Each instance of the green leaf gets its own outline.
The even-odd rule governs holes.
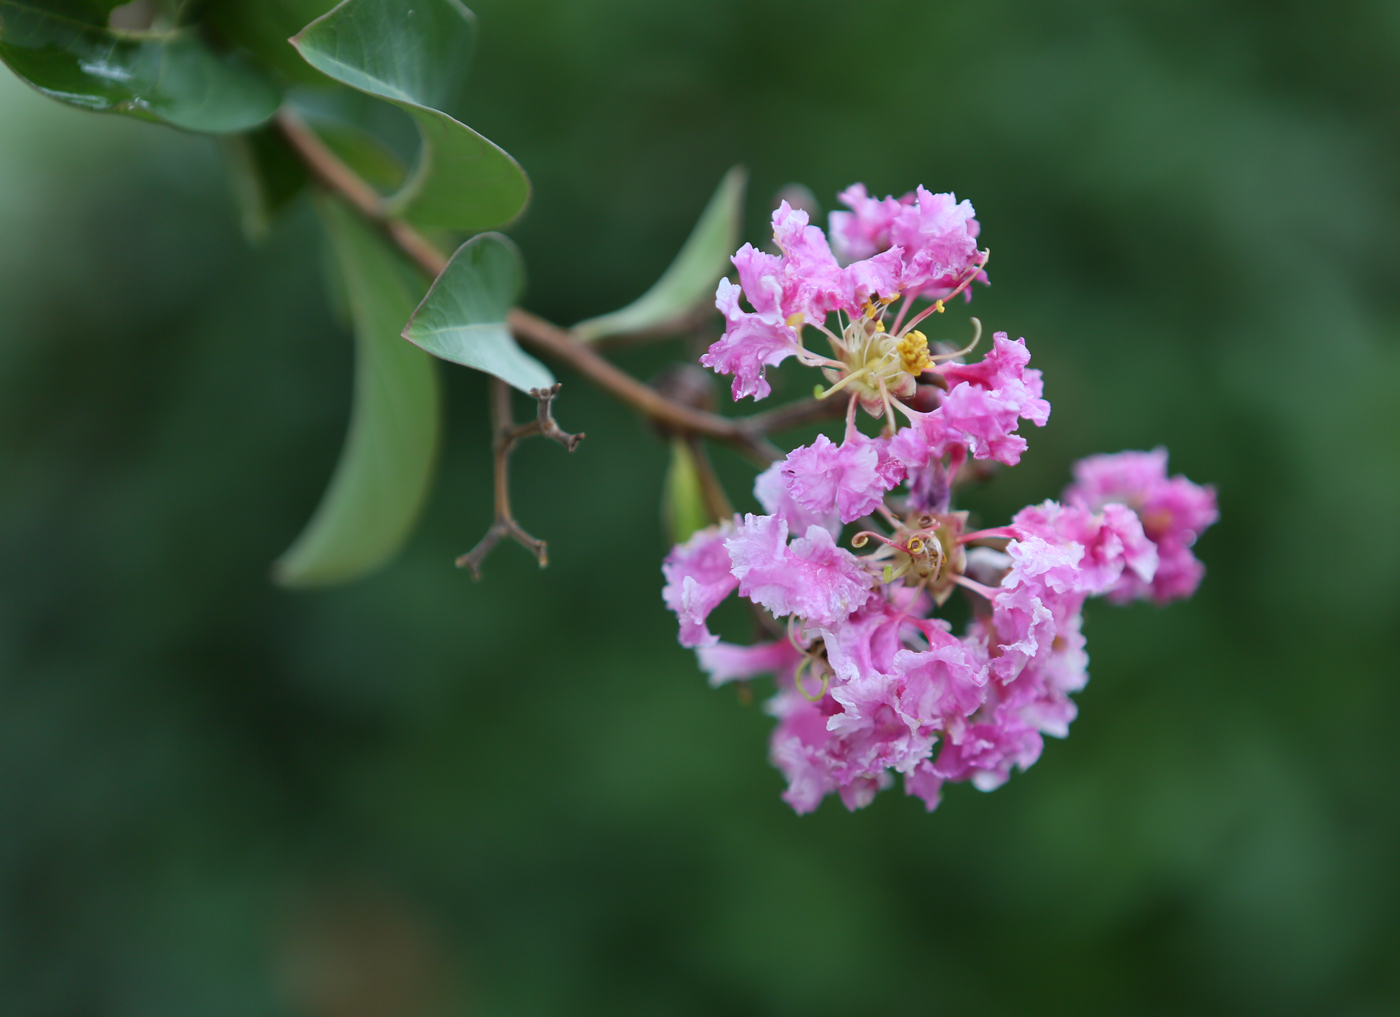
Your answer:
[[[278,75],[291,83],[326,86],[332,84],[325,76],[304,61],[288,40],[312,21],[334,7],[334,0],[208,0],[202,10],[202,16],[222,37],[245,49]]]
[[[308,176],[302,163],[277,129],[263,127],[256,130],[225,136],[223,142],[245,237],[252,243],[261,242],[266,236],[276,214],[299,195],[308,182]]]
[[[403,0],[346,0],[307,26],[291,41],[307,62],[333,79],[397,105],[414,117],[423,140],[417,170],[389,204],[389,212],[421,224],[465,230],[481,230],[504,223],[519,213],[530,196],[528,178],[514,159],[490,141],[438,109],[453,92],[468,61],[475,38],[475,20],[470,11],[455,0],[413,0],[411,7]]]
[[[676,438],[671,441],[671,456],[663,490],[662,510],[665,527],[672,543],[682,543],[697,531],[709,525],[712,521],[705,503],[699,471],[691,450],[684,439]]]
[[[506,315],[523,288],[523,261],[516,245],[505,236],[487,232],[471,239],[457,250],[403,329],[402,336],[435,356],[489,373],[525,392],[554,385],[554,379],[548,369],[520,349],[506,326]]]
[[[319,205],[344,278],[354,324],[356,351],[355,396],[346,444],[321,503],[303,532],[274,566],[274,580],[293,588],[327,585],[355,579],[386,563],[400,548],[413,527],[428,493],[438,441],[439,397],[433,360],[398,337],[421,286],[418,275],[371,229],[342,204],[324,199]]]
[[[742,228],[743,199],[747,175],[743,167],[735,166],[724,177],[681,250],[661,278],[639,299],[617,311],[579,323],[572,329],[582,340],[591,341],[607,336],[657,330],[682,321],[702,303],[712,300],[717,282],[730,268],[730,257],[737,248]]]
[[[407,171],[402,161],[377,137],[355,125],[341,121],[319,118],[308,118],[308,122],[316,133],[337,156],[359,176],[380,191],[392,191],[402,186],[407,176]]]
[[[160,32],[119,32],[85,20],[63,16],[33,0],[0,0],[0,58],[21,78],[41,92],[60,101],[98,111],[122,114],[196,131],[222,133],[247,130],[269,119],[280,101],[278,91],[250,62],[236,54],[214,52],[192,28]],[[100,4],[88,4],[93,12],[100,12]]]

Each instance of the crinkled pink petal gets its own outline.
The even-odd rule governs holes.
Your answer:
[[[914,413],[912,425],[900,429],[890,441],[889,453],[909,470],[926,467],[932,460],[941,460],[951,444],[963,440],[962,432],[948,425],[941,407],[929,413]]]
[[[782,294],[783,260],[777,256],[761,251],[746,242],[731,259],[737,271],[743,292],[754,312],[785,318],[781,308]]]
[[[1009,541],[1006,552],[1013,560],[1012,570],[1003,582],[1004,587],[1022,584],[1034,587],[1045,587],[1057,593],[1068,593],[1082,588],[1080,563],[1086,551],[1081,544],[1073,542],[1051,542],[1033,534],[1027,534],[1022,539]]]
[[[1124,576],[1108,595],[1119,603],[1137,597],[1150,597],[1161,604],[1193,594],[1205,571],[1190,549],[1201,532],[1219,519],[1214,488],[1197,485],[1183,476],[1167,477],[1167,450],[1159,448],[1149,452],[1132,451],[1089,457],[1074,464],[1075,482],[1065,492],[1066,501],[1094,510],[1113,502],[1123,503],[1138,514],[1145,536],[1157,547],[1158,567],[1149,578],[1138,571]]]
[[[975,238],[979,230],[971,203],[965,200],[959,203],[952,193],[934,194],[919,185],[914,204],[902,207],[891,224],[889,234],[891,244],[903,248],[905,263],[903,288],[933,298],[955,286],[976,263],[979,257]]]
[[[1027,367],[1030,357],[1023,338],[1012,342],[1005,331],[994,333],[992,349],[981,361],[971,364],[947,364],[940,370],[950,385],[967,384],[998,392],[1000,397],[1015,404],[1018,415],[1040,426],[1048,421],[1051,406],[1043,398],[1043,380],[1041,371]]]
[[[715,688],[730,681],[749,679],[764,674],[772,674],[779,677],[789,677],[803,657],[788,638],[746,646],[721,642],[697,647],[696,651],[700,666],[708,675],[709,684]]]
[[[725,316],[727,327],[725,332],[700,359],[700,363],[720,374],[733,375],[732,392],[735,401],[748,395],[758,399],[766,397],[772,390],[764,375],[766,366],[775,366],[799,350],[797,333],[776,314],[747,313],[741,310],[738,303],[740,287],[727,279],[720,279],[716,295],[716,306]]]
[[[828,661],[838,681],[849,682],[865,676],[887,675],[892,671],[894,654],[901,649],[900,630],[906,615],[881,599],[875,599],[869,605],[854,613],[840,625],[821,631]]]
[[[774,239],[783,254],[783,285],[782,309],[785,318],[799,312],[813,325],[822,322],[828,313],[841,305],[844,288],[842,270],[831,251],[823,231],[818,227],[809,225],[806,211],[792,209],[785,200],[772,215]]]
[[[901,248],[894,248],[870,258],[854,262],[841,271],[839,280],[842,308],[858,314],[866,302],[874,298],[894,298],[901,292],[902,252]]]
[[[995,333],[992,351],[981,361],[969,365],[949,364],[939,369],[951,387],[941,406],[946,424],[962,433],[975,458],[994,459],[1015,466],[1026,446],[1026,441],[1015,433],[1020,418],[1042,426],[1049,420],[1050,404],[1042,398],[1043,384],[1040,371],[1027,368],[1030,357],[1023,340],[1009,341],[1005,333]]]
[[[927,812],[933,812],[941,802],[941,790],[944,780],[937,775],[930,760],[923,760],[904,777],[905,791],[906,795],[915,796],[922,800]]]
[[[673,548],[661,566],[666,583],[662,593],[666,605],[675,612],[680,623],[680,643],[688,647],[710,646],[719,641],[708,629],[706,623],[709,613],[738,586],[738,579],[732,574],[732,566],[725,542],[736,530],[731,522],[699,530],[685,542]]]
[[[1166,480],[1168,451],[1160,447],[1150,452],[1132,451],[1091,456],[1076,462],[1072,469],[1075,481],[1064,493],[1065,501],[1094,511],[1108,502],[1120,502],[1136,508],[1144,502],[1149,492]]]
[[[894,669],[900,680],[896,702],[900,713],[913,731],[926,731],[930,734],[945,726],[949,717],[968,717],[983,703],[988,676],[988,665],[963,642],[948,634],[943,634],[942,638],[932,638],[928,650],[918,651],[904,649],[895,654]]]
[[[833,538],[839,537],[843,525],[834,502],[821,513],[814,513],[799,505],[788,490],[788,479],[783,472],[787,461],[781,460],[774,463],[756,477],[754,487],[754,495],[768,514],[782,517],[787,522],[790,532],[803,532],[811,525],[818,525],[832,534]]]
[[[999,392],[968,385],[957,385],[948,393],[939,409],[947,426],[957,431],[976,459],[994,459],[1009,465],[1017,465],[1026,446],[1025,440],[1014,433],[1018,426],[1018,407],[1014,402],[1001,398]]]
[[[786,489],[795,504],[816,518],[824,519],[834,511],[843,523],[851,522],[872,512],[882,503],[884,493],[896,486],[903,477],[903,464],[889,454],[887,441],[857,433],[849,437],[839,446],[820,434],[810,446],[802,446],[789,453],[782,468]]]
[[[832,246],[839,258],[846,263],[868,258],[886,250],[891,246],[890,231],[895,219],[905,206],[913,203],[914,197],[911,193],[903,201],[890,197],[879,199],[870,197],[864,185],[856,182],[838,195],[838,199],[852,211],[834,211],[829,214],[829,226]]]
[[[1102,533],[1112,533],[1117,542],[1124,568],[1142,582],[1151,582],[1158,568],[1159,560],[1157,545],[1146,536],[1139,516],[1131,509],[1121,503],[1109,503],[1102,508]],[[1090,547],[1090,553],[1098,556],[1098,548]]]
[[[770,701],[767,709],[780,720],[770,737],[770,759],[788,781],[788,787],[781,797],[800,815],[814,811],[827,793],[837,790],[837,782],[832,773],[831,761],[824,750],[830,738],[826,728],[827,715],[818,707],[793,691],[782,691]]]
[[[1082,552],[1070,587],[1063,576],[1047,583],[1059,593],[1071,588],[1087,594],[1097,595],[1122,589],[1124,583],[1141,585],[1150,582],[1158,566],[1158,548],[1146,538],[1136,514],[1121,504],[1109,504],[1098,514],[1080,506],[1046,502],[1020,510],[1013,520],[1012,528],[1028,538],[1035,537],[1062,546],[1079,548]],[[1013,556],[1027,552],[1013,551]]]
[[[944,741],[942,750],[933,765],[934,772],[946,781],[969,781],[980,790],[989,791],[1001,786],[1009,777],[1013,765],[1025,771],[1037,761],[1043,748],[1042,736],[1034,727],[1014,715],[1003,715],[988,721],[955,726]]]
[[[870,598],[873,579],[853,554],[836,546],[830,533],[816,525],[809,526],[804,536],[787,543],[787,522],[775,516],[749,515],[726,542],[742,596],[748,597],[778,617],[794,614],[822,627],[842,621]]]
[[[999,588],[992,600],[991,636],[994,649],[991,658],[991,673],[1004,684],[1013,680],[1030,660],[1051,646],[1056,632],[1054,616],[1049,605],[1038,595],[1042,591],[1025,582],[1012,586]]]

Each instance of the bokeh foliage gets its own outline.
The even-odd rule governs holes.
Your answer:
[[[404,557],[366,583],[312,595],[271,588],[266,570],[308,517],[335,463],[349,407],[353,345],[323,295],[320,243],[309,208],[298,204],[259,250],[246,247],[210,141],[60,107],[0,77],[0,829],[0,993],[18,1014],[805,1013],[1388,1014],[1398,1005],[1400,807],[1393,635],[1400,617],[1400,298],[1400,18],[1389,4],[1138,4],[728,2],[704,4],[477,2],[482,38],[454,115],[503,145],[532,173],[533,205],[510,230],[530,266],[525,306],[566,324],[624,305],[660,276],[728,166],[749,165],[748,238],[761,241],[767,194],[799,180],[825,201],[853,179],[896,193],[918,182],[973,198],[994,258],[975,308],[988,326],[1026,337],[1056,409],[1021,466],[969,500],[986,521],[1059,491],[1075,456],[1167,443],[1174,468],[1219,486],[1223,519],[1198,548],[1211,572],[1194,601],[1167,609],[1091,607],[1092,678],[1071,737],[992,796],[956,788],[933,817],[895,792],[853,817],[833,803],[801,820],[779,803],[760,709],[706,688],[660,604],[661,496],[668,444],[563,370],[558,419],[589,438],[572,457],[542,442],[517,453],[515,494],[522,523],[552,543],[549,570],[503,547],[478,585],[449,566],[491,519],[484,378],[444,370],[447,416],[440,484]],[[672,346],[619,355],[644,376],[684,353]],[[740,494],[749,468],[721,452],[718,464]],[[803,393],[812,378],[790,371],[776,398]]]

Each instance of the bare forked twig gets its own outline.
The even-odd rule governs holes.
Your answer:
[[[506,536],[513,539],[532,553],[542,568],[548,564],[547,542],[533,537],[514,519],[510,505],[509,482],[509,458],[518,440],[537,434],[555,440],[572,453],[584,437],[584,433],[570,434],[563,431],[552,417],[551,406],[560,389],[560,384],[531,390],[530,395],[537,400],[537,416],[527,423],[515,424],[511,410],[511,386],[499,379],[492,379],[491,404],[493,420],[494,490],[494,521],[486,534],[473,549],[456,560],[457,567],[469,567],[477,580],[481,578],[481,565],[497,543]]]

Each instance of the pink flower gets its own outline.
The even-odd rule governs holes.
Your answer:
[[[1048,501],[1023,509],[1013,518],[1012,529],[1030,540],[1041,539],[1079,550],[1076,572],[1071,586],[1052,585],[1059,593],[1071,589],[1096,596],[1114,588],[1127,568],[1140,582],[1151,582],[1158,565],[1157,547],[1145,536],[1137,516],[1121,504],[1110,503],[1098,514],[1076,506]],[[1027,554],[1014,543],[1006,549],[1014,558]]]
[[[891,243],[904,251],[905,269],[902,281],[904,289],[931,298],[940,297],[956,286],[980,260],[975,240],[980,230],[970,201],[958,202],[953,193],[933,194],[920,186],[916,188],[914,203],[903,207],[892,222],[889,233]]]
[[[901,290],[932,299],[942,297],[959,284],[981,260],[975,241],[980,229],[969,201],[958,202],[953,194],[934,194],[921,187],[901,198],[872,199],[863,184],[854,184],[837,197],[851,212],[833,211],[829,219],[833,247],[842,261],[850,264],[899,250],[901,265],[899,284]],[[978,276],[985,283],[985,273]]]
[[[701,668],[708,673],[710,686],[717,687],[733,680],[745,680],[764,674],[774,674],[789,681],[802,655],[787,638],[748,646],[717,642],[712,645],[698,647],[696,651]]]
[[[721,374],[733,374],[732,393],[735,401],[748,395],[760,400],[772,391],[764,375],[766,366],[775,366],[800,350],[798,333],[775,311],[749,313],[741,310],[738,303],[740,287],[725,279],[721,279],[716,293],[716,306],[726,318],[727,330],[700,359],[701,364]]]
[[[1048,420],[1051,405],[1044,399],[1041,371],[1027,368],[1030,357],[1023,338],[1012,343],[1005,332],[994,334],[992,349],[982,361],[970,365],[948,364],[939,369],[951,387],[940,408],[946,425],[962,433],[975,458],[996,460],[1015,466],[1026,446],[1025,440],[1014,433],[1021,418],[1043,427]]]
[[[777,617],[793,614],[821,627],[841,622],[870,598],[873,579],[853,554],[836,546],[829,532],[816,525],[809,526],[804,536],[787,543],[788,526],[785,520],[774,516],[749,516],[725,542],[731,560],[733,575],[739,579],[739,593],[764,607]]]
[[[710,612],[738,586],[739,581],[732,572],[732,566],[725,542],[736,530],[731,522],[697,531],[685,543],[675,546],[665,560],[661,569],[667,582],[661,594],[667,606],[675,612],[680,622],[680,643],[687,647],[713,646],[719,640],[708,630],[706,622]]]
[[[984,641],[988,647],[992,674],[1004,684],[1014,680],[1029,662],[1050,649],[1056,634],[1055,616],[1046,600],[1054,601],[1054,597],[1032,583],[1021,582],[1013,585],[1002,585],[992,599],[992,614],[989,628],[975,625],[970,640],[974,642]]]
[[[1013,765],[1025,770],[1037,761],[1044,746],[1040,731],[1014,714],[1008,713],[988,720],[956,725],[950,731],[932,768],[934,774],[945,781],[969,781],[980,790],[989,791],[1001,786],[1009,777]]]
[[[772,733],[770,744],[770,758],[787,780],[788,787],[781,797],[800,815],[814,811],[828,793],[838,790],[839,786],[833,772],[833,761],[827,751],[831,738],[826,728],[827,716],[821,706],[808,701],[794,691],[784,690],[768,702],[766,709],[780,721]]]
[[[1074,465],[1075,482],[1064,492],[1067,502],[1094,510],[1110,502],[1124,503],[1138,515],[1146,538],[1154,544],[1160,561],[1155,573],[1126,575],[1109,593],[1110,599],[1120,602],[1146,596],[1160,603],[1191,596],[1204,574],[1204,567],[1190,550],[1199,535],[1219,518],[1214,487],[1196,485],[1183,476],[1167,477],[1167,449],[1159,448],[1151,452],[1126,451],[1115,455],[1097,455],[1080,461]]]
[[[1026,368],[1030,358],[1023,339],[1011,343],[1004,332],[994,335],[993,348],[982,361],[971,365],[949,364],[939,368],[950,386],[939,407],[928,413],[911,413],[911,427],[901,429],[891,441],[890,452],[912,471],[942,458],[953,445],[963,445],[977,459],[992,459],[1015,466],[1028,443],[1015,433],[1022,418],[1043,427],[1049,418],[1050,404],[1042,398],[1043,388],[1040,371]]]
[[[809,225],[809,216],[804,210],[793,210],[785,200],[772,215],[774,239],[782,253],[782,308],[785,316],[801,313],[813,325],[824,321],[827,314],[841,304],[842,285],[842,270],[831,250],[821,228]]]
[[[1011,541],[1005,551],[1013,559],[1013,565],[1002,587],[1023,586],[1034,588],[1047,588],[1057,594],[1077,593],[1082,586],[1080,563],[1084,556],[1084,547],[1077,542],[1062,540],[1053,543],[1033,534],[1029,534],[1021,539]]]
[[[1009,465],[1017,465],[1027,446],[1026,440],[1013,432],[1018,428],[1018,410],[1015,403],[1000,397],[1000,393],[968,385],[959,385],[951,390],[938,410],[946,426],[957,433],[976,459],[994,459]]]
[[[1014,405],[1017,415],[1039,426],[1045,426],[1050,413],[1050,405],[1043,397],[1042,372],[1027,367],[1030,357],[1023,338],[1012,343],[1005,332],[996,332],[993,338],[993,349],[980,361],[973,364],[947,364],[941,368],[941,372],[950,385],[967,384],[995,393],[998,398]]]
[[[842,523],[849,523],[874,511],[883,501],[883,495],[903,479],[905,466],[889,453],[887,440],[871,439],[855,431],[839,446],[820,434],[810,446],[801,446],[789,453],[781,470],[789,496],[798,507],[817,518],[825,518],[834,512]]]
[[[871,258],[853,263],[842,270],[838,279],[840,290],[840,308],[857,315],[868,301],[878,298],[894,298],[901,293],[903,267],[900,248],[895,248]]]
[[[797,503],[788,489],[788,478],[783,472],[787,465],[786,459],[774,463],[756,477],[754,487],[754,494],[768,515],[780,516],[787,522],[790,532],[805,532],[809,525],[818,525],[832,534],[833,538],[838,538],[842,528],[842,523],[835,504],[826,505],[823,512],[811,512]]]
[[[870,197],[864,184],[855,183],[838,195],[838,199],[852,211],[834,211],[829,214],[829,226],[832,245],[838,257],[846,263],[869,258],[892,247],[890,233],[895,220],[905,206],[913,204],[915,197],[912,192],[899,199],[889,197],[877,199]]]
[[[890,453],[909,470],[922,469],[934,461],[941,460],[951,445],[964,439],[962,432],[948,425],[940,407],[929,413],[913,414],[911,426],[900,429],[890,441]]]

